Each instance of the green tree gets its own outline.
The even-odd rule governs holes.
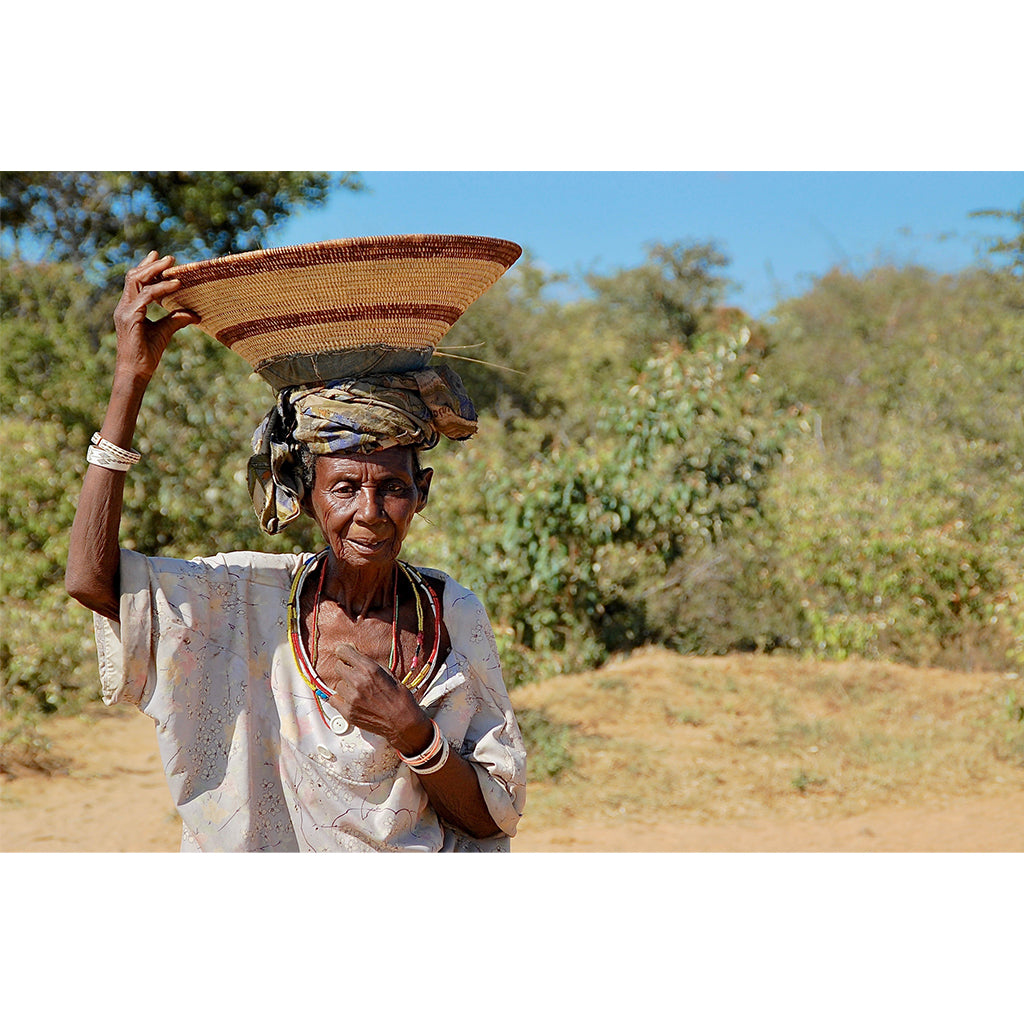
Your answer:
[[[180,262],[209,258],[236,251],[262,247],[270,231],[299,209],[322,205],[334,188],[361,189],[358,175],[299,172],[14,172],[4,172],[0,205],[4,235],[15,253],[31,258],[73,263],[106,283],[120,281],[128,267],[152,249],[177,256]]]
[[[973,212],[971,216],[1010,221],[1010,230],[1016,230],[1016,234],[1009,237],[997,236],[989,240],[988,251],[999,258],[1009,259],[1009,272],[1019,280],[1024,279],[1024,201],[1022,201],[1015,210],[986,209]]]
[[[690,337],[688,345],[660,345],[634,373],[607,383],[588,405],[594,420],[586,439],[566,444],[554,442],[526,457],[521,449],[510,459],[503,434],[493,421],[485,424],[486,440],[437,457],[439,486],[426,515],[436,532],[413,539],[413,549],[444,565],[487,597],[509,665],[517,679],[541,670],[572,670],[593,665],[611,652],[651,641],[690,647],[689,628],[667,606],[682,599],[686,566],[758,517],[759,496],[780,453],[788,425],[763,394],[753,358],[746,351],[746,335],[712,334]],[[472,557],[459,557],[471,537]]]
[[[644,359],[651,345],[661,342],[684,341],[707,327],[709,314],[719,307],[732,282],[720,272],[730,263],[727,257],[714,242],[677,242],[670,244],[652,244],[646,247],[647,260],[638,267],[625,269],[608,276],[590,275],[587,282],[594,291],[604,324],[622,335],[633,352],[634,358]]]
[[[680,615],[689,576],[684,567],[721,559],[720,547],[757,517],[758,498],[787,428],[763,393],[756,369],[763,354],[740,315],[719,330],[719,304],[729,285],[720,271],[728,261],[712,244],[651,245],[644,265],[588,280],[592,292],[557,302],[543,293],[550,282],[531,266],[526,282],[512,282],[484,298],[463,317],[482,358],[492,358],[491,342],[497,339],[501,362],[528,370],[514,402],[487,408],[481,433],[461,450],[437,452],[433,460],[440,470],[426,518],[435,528],[410,540],[424,560],[444,566],[486,594],[513,677],[593,664],[614,650],[653,640],[691,649],[707,642],[692,616]],[[471,368],[473,396],[487,392],[477,384],[501,373],[481,367]]]

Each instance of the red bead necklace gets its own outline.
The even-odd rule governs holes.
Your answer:
[[[400,660],[399,629],[400,614],[399,591],[399,567],[409,582],[416,602],[417,620],[417,634],[413,657],[408,671],[399,683],[414,692],[432,675],[440,645],[441,626],[440,603],[434,590],[417,570],[406,563],[398,562],[395,568],[393,595],[394,610],[389,670],[396,679]],[[327,561],[326,556],[322,562],[316,591],[311,625],[312,643],[312,658],[306,660],[297,629],[293,629],[293,646],[302,675],[313,691],[318,712],[325,725],[331,727],[321,702],[326,702],[332,694],[326,691],[315,671],[319,640],[318,616],[323,585],[326,577]],[[421,664],[425,638],[425,627],[422,596],[426,596],[433,616],[434,636],[430,656]],[[294,602],[298,603],[299,578],[294,589]]]

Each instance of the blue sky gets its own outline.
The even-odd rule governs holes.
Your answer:
[[[859,272],[881,261],[916,262],[947,272],[968,264],[995,223],[968,219],[980,207],[1015,208],[1024,196],[1024,136],[1019,130],[1019,42],[1024,26],[1024,5],[977,0],[966,10],[871,0],[853,9],[794,0],[769,5],[743,0],[721,5],[668,4],[646,0],[605,7],[523,0],[512,6],[438,0],[437,4],[340,5],[314,1],[300,19],[273,25],[205,5],[196,24],[183,14],[172,31],[161,8],[135,10],[127,21],[109,0],[98,0],[47,40],[46,85],[8,111],[9,167],[357,168],[373,192],[338,195],[325,211],[293,219],[269,241],[275,245],[368,234],[430,231],[500,235],[519,241],[544,267],[563,272],[607,271],[641,262],[647,241],[716,240],[732,260],[731,273],[741,287],[732,299],[757,315],[838,263]],[[95,53],[133,53],[140,38],[165,40],[159,59],[130,61],[112,77],[111,95],[124,88],[124,109],[115,113],[80,85],[96,79]],[[12,83],[41,78],[32,47],[10,48],[3,71]],[[36,32],[34,8],[23,5],[10,12],[11,39]]]
[[[983,208],[1014,209],[1024,198],[1024,172],[735,172],[361,172],[368,192],[336,194],[324,209],[296,216],[274,234],[270,244],[293,244],[342,237],[419,232],[483,234],[516,240],[546,269],[580,277],[588,271],[607,272],[641,263],[646,243],[715,240],[732,261],[727,273],[738,283],[732,299],[755,315],[765,315],[779,297],[796,294],[836,264],[860,273],[879,263],[917,263],[942,272],[958,270],[976,260],[983,238],[1001,228],[1000,221],[969,218],[969,212]]]

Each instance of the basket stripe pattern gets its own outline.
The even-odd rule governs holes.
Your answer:
[[[412,371],[425,365],[443,336],[470,304],[488,289],[521,254],[521,247],[509,241],[472,236],[410,235],[339,240],[244,253],[172,268],[168,274],[181,281],[181,288],[163,302],[168,309],[192,309],[201,315],[200,328],[244,358],[277,388],[290,376],[308,376],[308,366],[322,363],[338,370],[340,354],[368,349],[397,351],[400,366]]]

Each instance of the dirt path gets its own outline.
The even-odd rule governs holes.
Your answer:
[[[136,712],[105,712],[55,723],[52,732],[56,752],[75,758],[67,774],[49,777],[29,774],[4,782],[0,791],[0,850],[7,852],[169,852],[176,851],[181,830],[161,770],[151,723]],[[831,852],[991,852],[1024,851],[1024,799],[1014,795],[947,798],[919,805],[892,807],[850,817],[811,821],[760,819],[703,824],[665,822],[655,827],[626,823],[575,823],[557,827],[533,828],[528,812],[512,849],[517,852]]]

